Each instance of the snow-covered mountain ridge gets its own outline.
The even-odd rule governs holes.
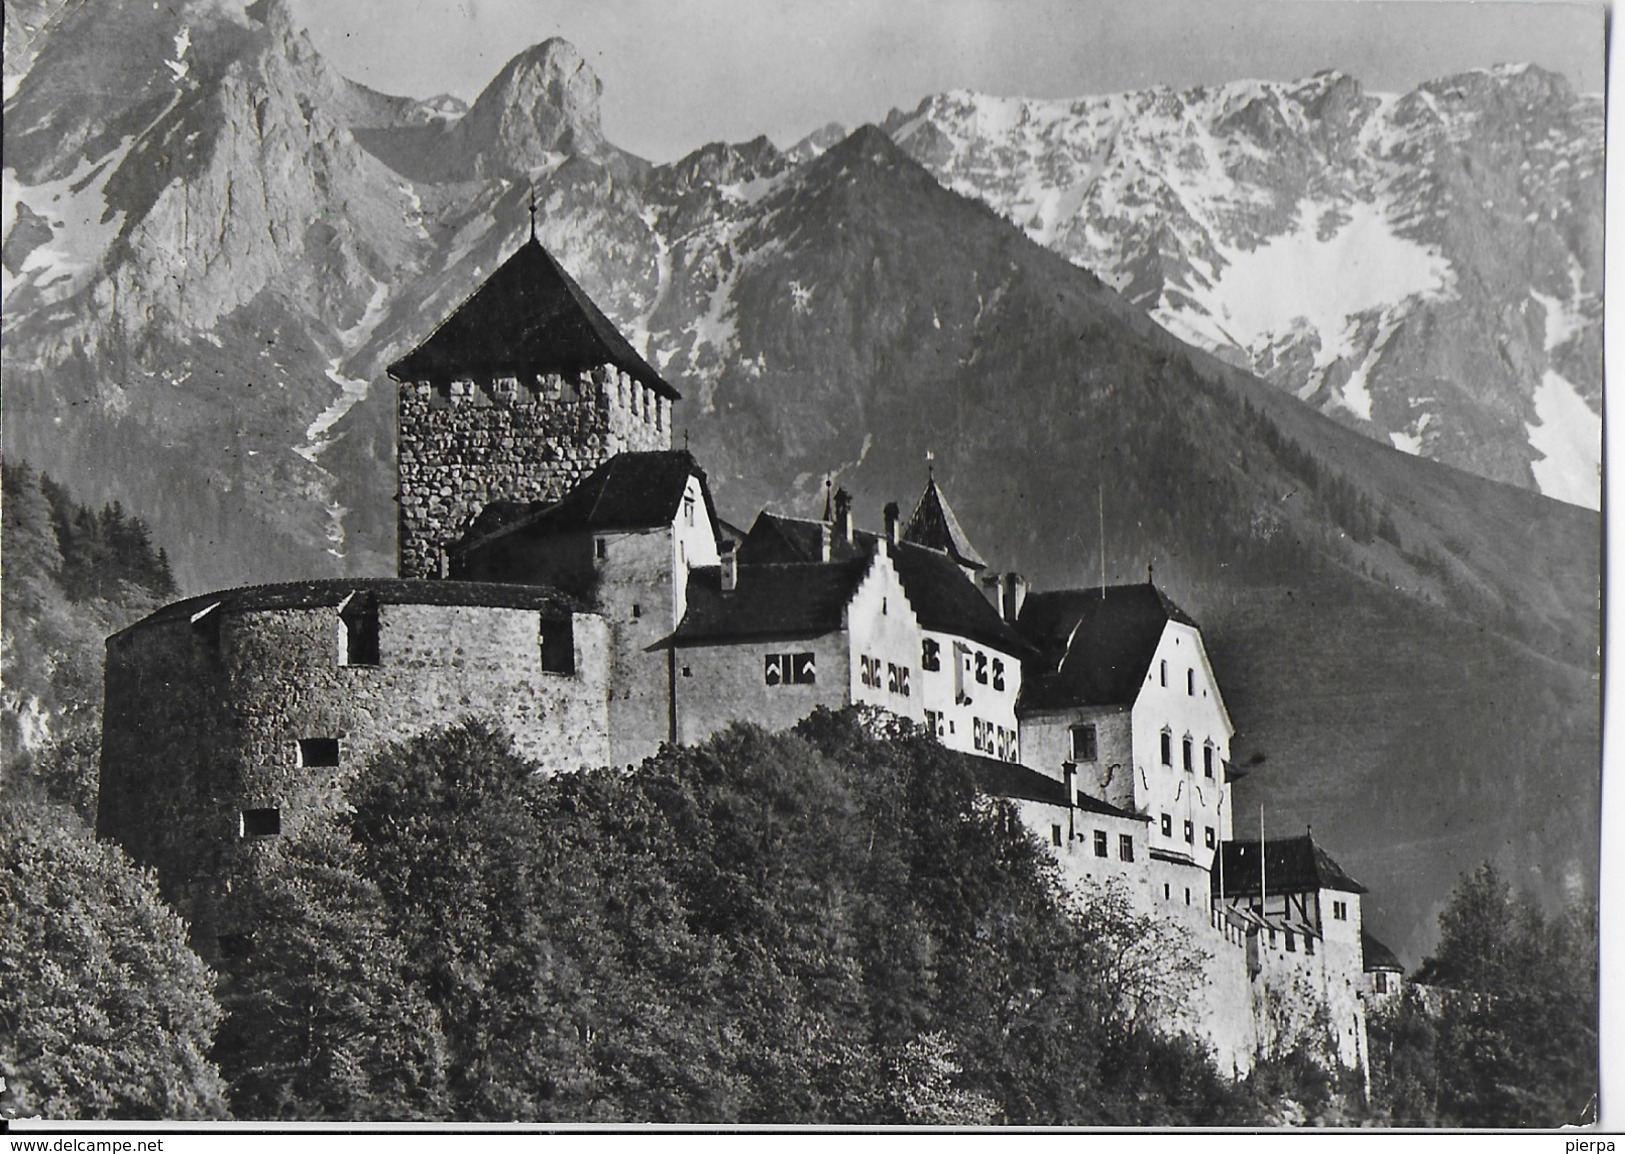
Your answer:
[[[1574,94],[1562,77],[1520,64],[1484,69],[1427,83],[1404,95],[1368,94],[1353,77],[1331,71],[1297,83],[1246,81],[1180,92],[1165,88],[1068,100],[1004,98],[959,91],[928,97],[912,112],[893,112],[884,125],[898,142],[956,192],[982,200],[1043,244],[1097,273],[1179,336],[1253,370],[1335,418],[1395,447],[1596,509],[1600,497],[1602,99]]]

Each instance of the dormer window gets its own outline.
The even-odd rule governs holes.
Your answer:
[[[594,540],[594,553],[595,559],[602,561],[607,559],[607,539],[602,537],[596,537]]]

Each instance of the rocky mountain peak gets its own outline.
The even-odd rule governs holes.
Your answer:
[[[598,108],[603,85],[577,48],[562,38],[551,38],[516,55],[492,80],[460,123],[465,156],[483,176],[524,172],[547,165],[561,153],[593,156],[606,150]]]
[[[1419,89],[1450,100],[1493,101],[1511,100],[1515,104],[1553,103],[1565,106],[1574,100],[1575,94],[1572,86],[1566,77],[1532,64],[1498,64],[1490,67],[1471,70],[1421,84]]]

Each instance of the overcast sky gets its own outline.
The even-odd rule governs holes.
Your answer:
[[[423,96],[449,92],[471,101],[508,58],[555,34],[580,48],[603,82],[602,118],[608,139],[652,160],[670,160],[709,140],[746,140],[764,133],[784,146],[833,119],[851,128],[939,91],[958,87],[1005,95],[1067,97],[1167,84],[1180,87],[1246,78],[1296,79],[1326,68],[1341,68],[1375,91],[1407,91],[1421,81],[1492,63],[1529,61],[1565,74],[1583,92],[1603,89],[1603,6],[1599,4],[1362,0],[664,0],[291,0],[319,49],[349,77],[389,93]]]

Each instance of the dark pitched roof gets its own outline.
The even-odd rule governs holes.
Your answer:
[[[824,564],[809,564],[740,566],[737,587],[730,593],[721,592],[720,567],[695,568],[689,572],[686,614],[667,643],[677,647],[766,638],[813,638],[841,629],[845,611],[872,561],[869,557]]]
[[[977,569],[986,568],[986,562],[970,543],[959,522],[936,483],[933,477],[901,534],[904,541],[946,553],[961,565]]]
[[[974,774],[978,789],[991,796],[1035,801],[1062,807],[1067,805],[1066,787],[1063,782],[1025,766],[979,755],[959,753]],[[1121,809],[1102,800],[1077,792],[1074,805],[1082,811],[1125,820],[1149,822],[1149,817]]]
[[[738,560],[741,565],[812,563],[822,563],[822,540],[825,530],[829,530],[831,543],[830,561],[843,560],[867,554],[875,535],[866,533],[854,533],[854,541],[849,543],[831,522],[786,517],[763,510],[757,517],[740,546]]]
[[[905,542],[887,549],[910,603],[924,629],[963,636],[1019,657],[1031,653],[1031,648],[999,614],[954,561],[941,551]],[[740,550],[739,560],[742,567],[765,563],[788,564],[817,562],[821,556],[824,522],[788,518],[764,511],[759,515]],[[832,534],[831,560],[841,560],[870,553],[882,539],[873,533],[858,532],[851,544],[839,533]]]
[[[509,534],[546,535],[576,531],[641,529],[669,525],[677,515],[691,474],[699,479],[707,514],[716,526],[715,512],[705,474],[687,450],[620,453],[608,459],[557,502],[492,502],[481,513],[452,552],[467,553]]]
[[[1366,888],[1343,871],[1309,834],[1296,837],[1266,840],[1263,863],[1270,894],[1299,893],[1322,889],[1356,893],[1368,892]],[[1222,873],[1216,868],[1213,873],[1213,891],[1218,894],[1221,877],[1225,896],[1249,896],[1260,894],[1260,843],[1256,841],[1230,841],[1221,844]]]
[[[1016,628],[1039,654],[1024,667],[1022,709],[1043,709],[1077,705],[1131,704],[1137,697],[1167,622],[1174,621],[1194,627],[1196,623],[1155,586],[1150,583],[1032,594],[1026,598]]]
[[[890,554],[906,594],[922,627],[929,630],[966,637],[1019,657],[1032,653],[1032,649],[993,607],[965,575],[964,571],[947,555],[924,547],[903,543],[891,548]]]
[[[1361,940],[1363,971],[1368,972],[1383,970],[1403,973],[1404,969],[1397,957],[1388,947],[1362,928]]]
[[[633,348],[561,266],[533,237],[505,262],[426,339],[411,352],[388,367],[389,375],[399,381],[480,378],[509,374],[572,374],[610,363],[661,395],[675,400],[681,397]]]
[[[378,604],[467,606],[532,609],[562,615],[586,609],[578,600],[548,587],[480,582],[394,578],[335,578],[250,586],[217,591],[178,601],[162,607],[116,636],[150,625],[187,619],[214,605],[227,613],[291,609],[337,608],[355,593],[373,597]]]
[[[1087,812],[1136,821],[1149,824],[1152,820],[1150,816],[1123,809],[1079,791],[1076,796],[1076,803],[1078,808]]]
[[[1063,807],[1067,805],[1066,789],[1062,782],[1022,765],[970,754],[960,754],[972,771],[979,789],[990,796],[1035,801]]]

